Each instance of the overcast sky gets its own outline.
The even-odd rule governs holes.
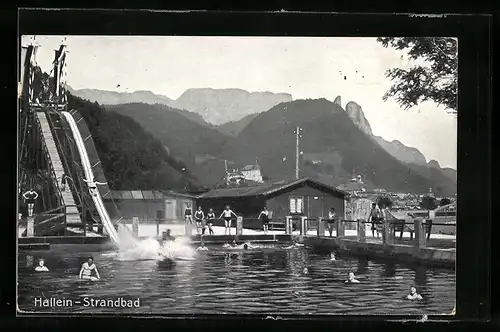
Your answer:
[[[87,88],[127,92],[147,90],[176,99],[188,88],[239,88],[252,92],[256,91],[285,92],[291,94],[294,99],[313,98],[325,98],[332,101],[340,94],[343,108],[348,101],[354,101],[360,105],[375,134],[389,140],[397,139],[406,145],[418,148],[428,160],[435,159],[444,167],[456,167],[457,145],[457,118],[430,101],[410,110],[404,110],[393,100],[383,101],[382,97],[391,84],[384,74],[387,69],[394,67],[406,67],[410,65],[401,52],[382,47],[374,38],[272,37],[203,37],[71,36],[66,36],[66,42],[69,53],[67,59],[67,83],[75,89]],[[37,63],[46,70],[50,70],[55,48],[59,46],[64,36],[36,36],[36,42],[41,46],[37,55]],[[32,36],[25,36],[22,42],[27,43]]]

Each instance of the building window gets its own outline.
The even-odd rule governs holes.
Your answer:
[[[303,212],[303,197],[299,197],[295,196],[296,197],[290,197],[290,213],[293,214],[302,214]]]

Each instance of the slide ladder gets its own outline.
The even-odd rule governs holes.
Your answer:
[[[36,114],[40,124],[43,137],[45,144],[49,153],[49,157],[53,167],[56,178],[57,185],[61,188],[61,180],[64,174],[64,169],[59,154],[45,113],[43,112],[36,112]],[[67,225],[76,224],[80,224],[82,221],[78,210],[75,204],[71,189],[67,190],[61,190],[63,204],[68,206],[66,209],[67,216],[66,221]]]
[[[79,153],[85,175],[87,181],[94,182],[95,180],[88,154],[83,139],[76,123],[72,115],[68,112],[65,111],[61,113],[69,125]],[[91,195],[103,225],[109,237],[115,244],[119,244],[120,240],[117,232],[108,214],[101,197],[99,190],[95,190]]]

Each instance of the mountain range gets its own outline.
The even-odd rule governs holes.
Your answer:
[[[304,138],[301,142],[304,152],[301,162],[303,175],[311,176],[332,184],[348,180],[357,172],[364,175],[366,184],[402,190],[405,185],[415,191],[427,191],[432,184],[440,191],[448,193],[456,191],[456,171],[450,168],[442,168],[434,161],[427,162],[422,153],[397,141],[390,142],[373,134],[360,106],[353,102],[347,103],[344,111],[339,95],[333,103],[323,99],[294,101],[289,94],[251,93],[237,89],[189,89],[176,101],[167,97],[143,91],[132,93],[121,93],[86,89],[72,91],[83,98],[105,104],[107,110],[131,117],[163,144],[165,149],[180,157],[199,179],[203,179],[204,184],[213,185],[224,176],[224,159],[238,167],[259,161],[265,174],[273,179],[294,176],[294,125],[301,125],[304,129]],[[355,142],[363,142],[369,149],[353,144],[348,147],[342,143],[339,133]],[[319,165],[311,160],[322,160]],[[184,109],[172,106],[177,103]],[[377,151],[376,157],[369,151]],[[211,122],[206,118],[212,116]],[[226,123],[218,123],[225,119]],[[316,133],[311,135],[306,132]]]
[[[190,111],[193,120],[199,123],[200,117],[195,118],[194,114],[199,115],[207,125],[212,125],[217,126],[232,121],[237,121],[250,114],[254,114],[266,111],[277,104],[292,100],[292,96],[285,93],[257,92],[250,92],[240,89],[215,89],[207,88],[189,89],[184,92],[179,98],[175,100],[163,95],[155,94],[149,91],[121,92],[110,91],[91,89],[82,89],[76,90],[68,87],[69,92],[76,96],[93,102],[97,102],[102,105],[112,105],[133,103],[162,104],[178,110]]]

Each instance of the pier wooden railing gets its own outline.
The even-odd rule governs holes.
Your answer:
[[[394,244],[397,237],[395,233],[399,232],[399,240],[402,241],[404,232],[410,232],[410,242],[419,247],[425,247],[431,238],[432,231],[433,228],[452,229],[448,234],[453,235],[456,233],[456,223],[445,223],[430,219],[417,218],[413,220],[406,220],[400,219],[392,220],[382,223],[377,224],[377,228],[376,232],[381,233],[382,243],[387,244]],[[356,238],[358,242],[366,242],[366,236],[367,224],[372,225],[372,223],[364,220],[337,220],[335,223],[335,237],[341,238],[346,237],[346,224],[352,224],[356,225]],[[325,236],[326,226],[326,220],[319,220],[317,231],[317,236]]]

